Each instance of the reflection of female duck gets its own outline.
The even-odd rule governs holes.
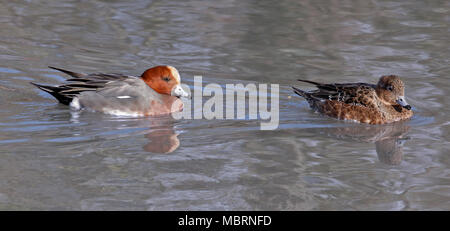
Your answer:
[[[342,139],[348,139],[366,142],[375,142],[376,150],[380,162],[388,164],[397,165],[401,162],[403,154],[403,142],[406,138],[404,136],[407,132],[409,128],[404,122],[397,122],[392,124],[373,126],[360,124],[356,124],[348,127],[326,128],[325,131],[328,135],[335,136]]]
[[[391,138],[393,139],[388,139],[382,140],[375,142],[377,154],[380,161],[380,162],[388,164],[397,165],[401,163],[403,155],[403,140],[405,139],[399,138]]]

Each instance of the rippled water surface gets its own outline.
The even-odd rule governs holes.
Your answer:
[[[0,1],[0,210],[387,210],[450,210],[449,103],[449,42],[450,5],[447,1],[232,1],[38,1]],[[84,72],[115,72],[138,75],[147,68],[159,64],[173,65],[180,71],[183,82],[193,87],[194,75],[201,75],[205,83],[232,84],[264,83],[280,85],[280,126],[274,131],[261,131],[257,120],[175,120],[170,116],[154,118],[123,118],[88,112],[75,112],[57,102],[49,95],[31,86],[29,81],[56,85],[65,79],[63,74],[47,69],[48,65]],[[335,120],[313,113],[305,101],[292,93],[290,86],[310,87],[294,81],[299,77],[326,82],[376,82],[382,74],[400,74],[406,85],[406,97],[416,113],[411,120],[388,125],[370,126]]]

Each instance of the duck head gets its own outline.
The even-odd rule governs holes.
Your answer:
[[[188,93],[184,91],[181,87],[180,82],[180,76],[178,72],[174,67],[170,66],[156,66],[145,71],[141,76],[141,77],[146,83],[149,86],[158,93],[163,94],[170,95],[178,97],[188,97]]]
[[[406,102],[404,94],[404,84],[398,76],[392,75],[387,76],[382,76],[379,81],[376,87],[376,91],[379,98],[380,97],[385,104],[395,106],[399,105],[407,110],[411,110],[411,106]]]

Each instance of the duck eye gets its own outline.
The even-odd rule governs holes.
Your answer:
[[[393,88],[390,84],[389,87],[388,85],[386,89],[390,91],[394,90],[393,89]]]
[[[169,82],[170,80],[170,78],[168,77],[163,77],[163,79],[164,81]]]

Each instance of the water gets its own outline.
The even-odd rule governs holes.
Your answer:
[[[0,1],[0,210],[443,210],[450,210],[449,103],[449,41],[450,4],[446,1],[225,1],[215,2],[193,1],[115,1]],[[48,65],[84,72],[115,72],[138,75],[146,69],[157,64],[171,64],[180,71],[183,81],[192,87],[194,75],[202,75],[205,83],[257,83],[280,84],[280,127],[273,131],[259,131],[259,120],[175,120],[170,117],[146,118],[122,118],[94,113],[77,113],[58,103],[49,95],[31,86],[28,81],[56,84],[65,79],[62,74],[48,69]],[[383,74],[400,74],[406,85],[406,97],[416,113],[411,120],[390,125],[370,126],[339,121],[318,115],[310,110],[305,101],[291,93],[290,85],[309,87],[295,81],[298,77],[327,82],[375,82]]]

